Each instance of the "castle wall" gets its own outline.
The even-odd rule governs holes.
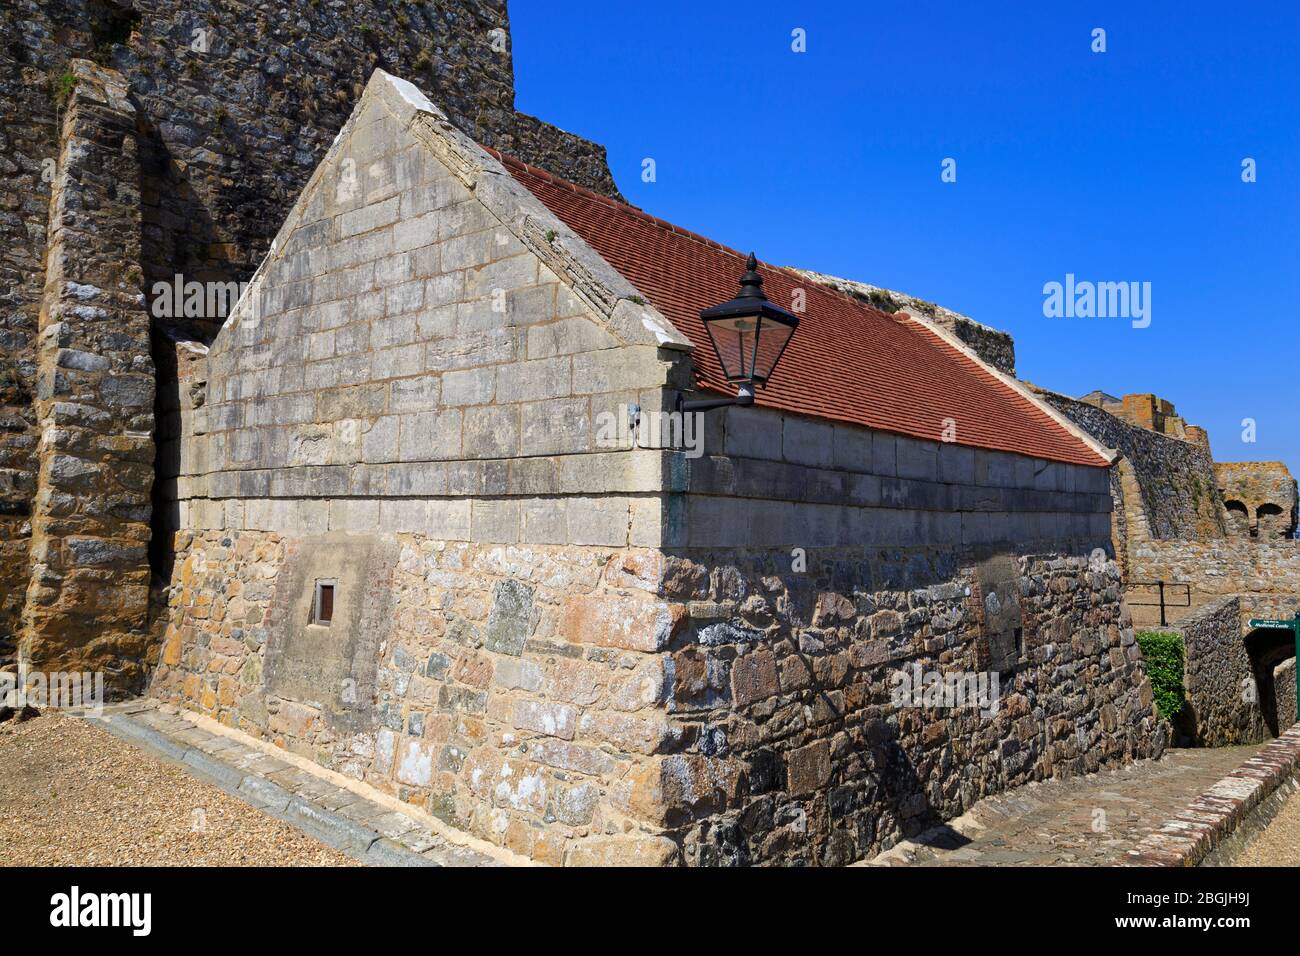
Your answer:
[[[811,281],[827,286],[890,313],[906,310],[946,330],[972,350],[983,361],[1007,375],[1015,376],[1015,344],[1012,334],[991,327],[936,304],[895,291],[803,269],[794,269]]]
[[[1150,542],[1135,547],[1133,553],[1133,572],[1144,580],[1188,581],[1193,587],[1193,604],[1198,606],[1215,597],[1237,593],[1251,593],[1259,595],[1300,595],[1300,542],[1284,539],[1274,541],[1227,539],[1222,541],[1181,540]]]
[[[1153,540],[1182,539],[1216,540],[1226,537],[1225,517],[1208,446],[1170,437],[1121,419],[1096,406],[1038,388],[1038,394],[1101,443],[1120,452],[1122,459],[1112,471],[1112,490],[1118,515],[1124,519],[1117,528],[1116,540],[1131,577],[1138,581],[1148,579],[1137,571],[1130,552],[1136,544]]]

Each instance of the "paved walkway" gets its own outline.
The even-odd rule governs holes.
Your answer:
[[[323,843],[367,864],[385,866],[500,866],[506,861],[497,851],[441,825],[435,819],[363,785],[342,778],[239,733],[215,726],[210,730],[170,707],[144,699],[105,707],[103,716],[91,720],[116,736],[185,767],[198,778],[299,829]]]
[[[870,861],[868,865],[895,866],[1100,866],[1124,864],[1127,851],[1265,745],[1259,744],[1241,747],[1169,750],[1160,761],[1142,761],[1123,768],[1082,777],[1033,784],[982,800],[964,816],[919,838],[901,844]]]

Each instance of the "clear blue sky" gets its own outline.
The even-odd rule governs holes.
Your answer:
[[[1300,374],[1295,345],[1300,283],[1300,4],[1102,3],[749,2],[745,3],[510,0],[518,108],[605,145],[616,181],[630,203],[775,264],[806,267],[911,293],[1013,333],[1020,376],[1067,394],[1154,392],[1174,402],[1184,418],[1207,427],[1218,460],[1284,460],[1300,475]],[[1044,318],[1042,285],[1068,273],[1082,280],[1151,282],[1151,327],[1136,330],[1126,318]],[[941,162],[957,160],[957,182],[941,183]],[[1242,442],[1242,419],[1257,421],[1257,443]],[[1105,28],[1107,53],[1090,51],[1095,27]],[[1257,183],[1241,182],[1245,157],[1257,162]],[[807,53],[791,51],[793,29],[806,30]],[[656,183],[640,178],[645,157],[656,160]]]

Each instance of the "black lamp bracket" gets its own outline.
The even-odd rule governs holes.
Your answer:
[[[754,388],[752,383],[741,383],[738,395],[728,398],[696,400],[686,400],[683,393],[679,391],[676,402],[676,409],[679,413],[692,412],[702,412],[722,407],[735,406],[746,406],[754,404]]]

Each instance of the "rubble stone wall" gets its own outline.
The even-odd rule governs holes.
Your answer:
[[[445,821],[547,863],[836,864],[864,857],[968,807],[981,796],[1030,780],[1086,772],[1159,753],[1162,745],[1132,631],[1124,625],[1114,563],[1090,571],[1087,559],[1016,559],[1011,566],[1026,638],[1023,653],[1004,676],[997,710],[894,705],[895,673],[988,671],[987,602],[978,571],[939,551],[837,549],[811,551],[808,573],[791,573],[786,552],[683,556],[642,549],[475,545],[409,535],[310,538],[225,530],[193,533],[172,594],[176,623],[163,647],[153,693],[244,729],[427,808]],[[358,586],[336,604],[336,622],[358,616],[351,634],[307,626],[309,581],[323,575]]]
[[[152,693],[257,735],[423,807],[453,825],[544,863],[666,863],[678,848],[641,819],[634,769],[650,755],[675,748],[679,737],[662,705],[668,660],[656,652],[673,628],[673,614],[655,592],[663,557],[640,549],[478,545],[410,535],[303,537],[266,532],[225,530],[187,534],[172,599],[177,621],[164,645]],[[311,580],[322,575],[340,582],[334,626],[306,626]]]
[[[1274,696],[1274,709],[1278,719],[1279,729],[1284,733],[1297,721],[1296,672],[1296,659],[1293,657],[1275,667],[1273,674]]]
[[[1195,730],[1196,743],[1201,746],[1225,746],[1257,742],[1268,738],[1259,701],[1256,678],[1244,638],[1241,597],[1229,596],[1214,601],[1182,619],[1173,629],[1183,634],[1185,651],[1184,686]]]
[[[672,708],[682,728],[683,752],[659,758],[664,804],[660,822],[682,846],[685,862],[701,865],[788,863],[835,865],[866,857],[970,808],[980,797],[1032,781],[1087,772],[1161,754],[1164,744],[1141,659],[1120,600],[1118,570],[1113,561],[1090,565],[1086,557],[996,555],[992,562],[1002,573],[988,576],[988,565],[943,549],[867,549],[810,550],[807,572],[791,572],[789,551],[674,555],[665,580],[668,596],[687,603],[692,615],[672,656]],[[998,673],[1000,699],[993,713],[936,696],[896,699],[901,687],[956,680]],[[997,611],[1012,610],[1021,630],[1007,655],[998,642]]]
[[[1252,593],[1258,596],[1300,594],[1300,542],[1282,539],[1272,541],[1260,540],[1225,539],[1221,541],[1178,540],[1149,542],[1133,547],[1133,573],[1142,579],[1190,582],[1192,588],[1192,607],[1198,607],[1217,597],[1238,593]]]
[[[150,323],[139,288],[140,219],[137,117],[120,76],[85,61],[73,61],[76,82],[64,117],[63,144],[51,201],[45,290],[41,305],[34,412],[40,435],[37,486],[31,521],[31,579],[27,587],[19,656],[37,670],[103,671],[115,689],[141,688],[148,637],[150,498],[153,475],[154,369],[149,357]]]
[[[1129,463],[1140,501],[1125,511],[1140,513],[1142,521],[1130,522],[1127,541],[1194,538],[1200,540],[1223,539],[1226,535],[1225,520],[1211,455],[1207,446],[1165,435],[1123,420],[1093,405],[1038,388],[1038,394],[1104,445],[1120,452]],[[1116,510],[1123,509],[1122,500],[1116,499]],[[1124,490],[1117,486],[1116,493],[1121,496]]]

